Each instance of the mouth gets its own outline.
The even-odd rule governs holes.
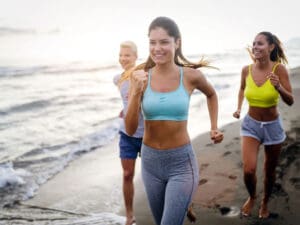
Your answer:
[[[262,52],[258,50],[254,50],[253,53],[255,55],[260,54]]]
[[[163,58],[164,58],[164,54],[153,54],[153,58],[159,60]]]
[[[121,62],[121,65],[124,66],[128,65],[130,63],[126,62]]]

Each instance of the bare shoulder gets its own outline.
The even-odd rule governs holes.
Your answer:
[[[250,65],[246,65],[242,67],[241,75],[242,79],[245,79],[249,73]]]
[[[194,82],[200,79],[205,79],[205,77],[201,71],[202,70],[190,68],[186,67],[184,67],[184,75],[187,80],[191,82]]]
[[[206,78],[200,69],[186,68],[184,68],[184,80],[185,86],[189,91],[191,94],[194,89],[197,89],[203,92],[206,92],[208,87],[210,86]]]
[[[248,74],[249,70],[249,66],[251,65],[244,65],[242,68],[242,74]]]
[[[280,74],[286,74],[287,76],[288,72],[288,71],[285,65],[281,63],[279,63],[274,72]]]

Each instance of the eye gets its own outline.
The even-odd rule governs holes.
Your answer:
[[[167,40],[163,40],[162,39],[161,44],[165,45],[169,43],[169,41]]]
[[[150,45],[152,46],[155,45],[155,41],[150,41],[149,44]]]

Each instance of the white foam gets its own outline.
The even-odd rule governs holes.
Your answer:
[[[24,184],[25,182],[23,178],[22,177],[30,175],[28,174],[30,173],[22,169],[15,170],[13,167],[13,163],[9,162],[1,165],[0,166],[0,188],[3,188],[9,185],[11,186],[15,186]]]
[[[94,133],[88,135],[83,138],[77,143],[72,147],[69,157],[73,158],[74,154],[79,153],[77,152],[89,151],[97,147],[106,145],[107,144],[114,139],[119,129],[121,124],[119,119],[114,119],[116,120],[110,121],[108,125],[102,129]]]
[[[108,201],[104,203],[106,206],[108,210],[108,211],[113,212],[119,212],[121,209],[122,205],[120,203],[120,199],[122,199],[122,186],[121,188],[120,183],[116,183],[118,184],[113,184],[112,188],[111,189],[110,197]]]
[[[50,223],[53,224],[60,225],[79,224],[89,224],[108,225],[121,225],[125,224],[126,220],[126,218],[122,216],[120,216],[116,214],[107,212],[102,212],[104,213],[90,214],[81,218],[71,219],[68,220],[64,222],[62,221]]]

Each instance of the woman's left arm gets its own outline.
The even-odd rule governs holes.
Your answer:
[[[210,132],[211,138],[214,142],[215,143],[220,143],[223,139],[223,133],[218,130],[218,99],[217,94],[215,90],[212,85],[208,82],[204,75],[198,70],[197,70],[192,74],[191,78],[193,89],[197,89],[203,93],[206,97],[209,114],[211,125],[211,130]]]
[[[269,77],[271,82],[279,93],[282,99],[286,104],[290,106],[294,103],[294,99],[293,97],[291,84],[289,80],[289,75],[287,70],[284,65],[280,64],[277,68],[275,72],[276,73],[271,73]]]

